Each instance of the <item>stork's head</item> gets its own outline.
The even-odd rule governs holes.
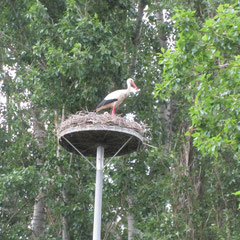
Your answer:
[[[135,83],[134,84],[134,80],[132,78],[128,78],[127,81],[127,85],[129,85],[127,86],[132,85],[137,91],[138,89]]]

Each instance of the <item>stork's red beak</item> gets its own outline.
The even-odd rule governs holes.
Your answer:
[[[133,81],[131,81],[131,84],[137,91],[138,89],[136,85]]]

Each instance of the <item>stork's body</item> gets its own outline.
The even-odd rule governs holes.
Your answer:
[[[135,87],[136,90],[139,90],[138,89],[133,80],[134,79],[129,78],[128,80],[127,78],[127,89],[125,89],[117,90],[107,95],[102,102],[100,102],[96,108],[96,112],[97,112],[103,109],[112,108],[112,115],[114,115],[117,107],[123,102],[125,98],[129,96],[131,89],[131,85]]]

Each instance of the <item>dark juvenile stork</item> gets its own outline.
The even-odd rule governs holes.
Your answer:
[[[134,82],[132,78],[128,78],[127,81],[127,89],[125,89],[117,90],[109,94],[100,102],[96,108],[96,112],[97,112],[103,109],[112,108],[112,115],[115,115],[116,108],[123,102],[125,98],[129,96],[131,88],[131,84],[137,91],[138,89]]]

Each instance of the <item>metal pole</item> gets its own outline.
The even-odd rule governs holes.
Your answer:
[[[101,240],[101,220],[102,200],[102,194],[103,182],[103,178],[104,158],[104,147],[100,146],[97,147],[96,166],[96,175],[95,194],[95,198],[94,213],[94,217],[93,236],[93,240]]]

